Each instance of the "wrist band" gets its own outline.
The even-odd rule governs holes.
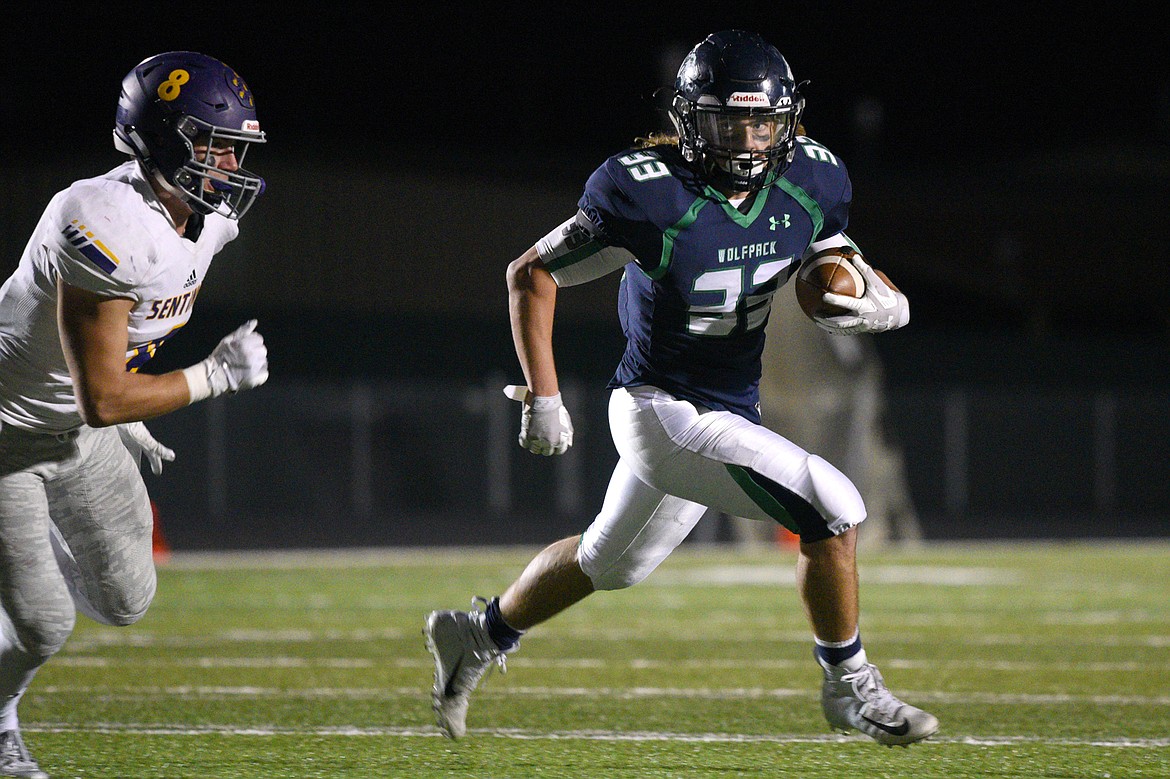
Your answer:
[[[189,404],[197,402],[211,397],[211,387],[208,380],[206,367],[202,362],[181,370],[187,382],[190,397]]]
[[[531,406],[534,411],[545,411],[557,408],[562,405],[561,394],[557,393],[556,395],[550,396],[531,396]]]

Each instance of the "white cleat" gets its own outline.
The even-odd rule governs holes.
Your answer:
[[[873,664],[866,664],[855,672],[839,674],[826,669],[822,690],[822,706],[824,714],[831,726],[842,731],[858,730],[886,746],[905,746],[927,738],[937,732],[939,725],[937,718],[929,713],[899,700],[887,688],[878,669]]]
[[[438,726],[450,739],[457,739],[466,734],[466,718],[470,695],[494,662],[502,672],[506,672],[505,655],[486,632],[483,612],[474,610],[470,612],[452,611],[436,611],[429,614],[423,631],[428,649],[435,658],[435,669],[432,700]]]
[[[14,729],[0,732],[0,777],[16,777],[22,779],[49,779],[48,774],[41,770],[25,746],[18,730]]]

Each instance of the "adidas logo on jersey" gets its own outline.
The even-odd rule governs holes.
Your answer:
[[[184,284],[182,289],[187,289],[197,284],[198,280],[196,272],[192,270]]]

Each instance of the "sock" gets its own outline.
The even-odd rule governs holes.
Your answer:
[[[859,669],[867,662],[866,654],[861,641],[858,630],[851,639],[839,642],[832,642],[824,641],[814,636],[815,645],[814,654],[820,664],[827,670],[831,666],[838,666],[849,672]]]
[[[514,629],[505,622],[500,612],[499,603],[499,598],[495,597],[488,604],[485,610],[485,626],[489,635],[501,650],[506,652],[515,648],[524,632]]]

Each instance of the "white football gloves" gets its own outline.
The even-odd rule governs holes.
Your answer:
[[[161,475],[164,461],[170,462],[175,459],[175,452],[156,440],[141,421],[129,423],[119,424],[116,428],[122,442],[137,463],[141,463],[141,458],[144,454],[154,475]]]
[[[562,403],[561,395],[541,397],[532,395],[526,386],[516,385],[505,386],[504,392],[509,398],[523,403],[520,433],[518,439],[520,446],[534,453],[547,456],[562,454],[570,448],[573,438],[573,428],[569,413]]]
[[[818,317],[813,320],[819,327],[831,333],[845,335],[869,332],[879,332],[896,329],[907,324],[909,320],[909,306],[906,296],[886,283],[864,260],[860,255],[854,255],[851,260],[866,282],[863,297],[857,298],[830,293],[824,293],[823,302],[848,309],[853,313],[826,317]]]
[[[267,350],[261,335],[255,331],[257,320],[251,320],[221,340],[209,357],[183,371],[188,383],[191,403],[208,398],[261,386],[268,378]]]

